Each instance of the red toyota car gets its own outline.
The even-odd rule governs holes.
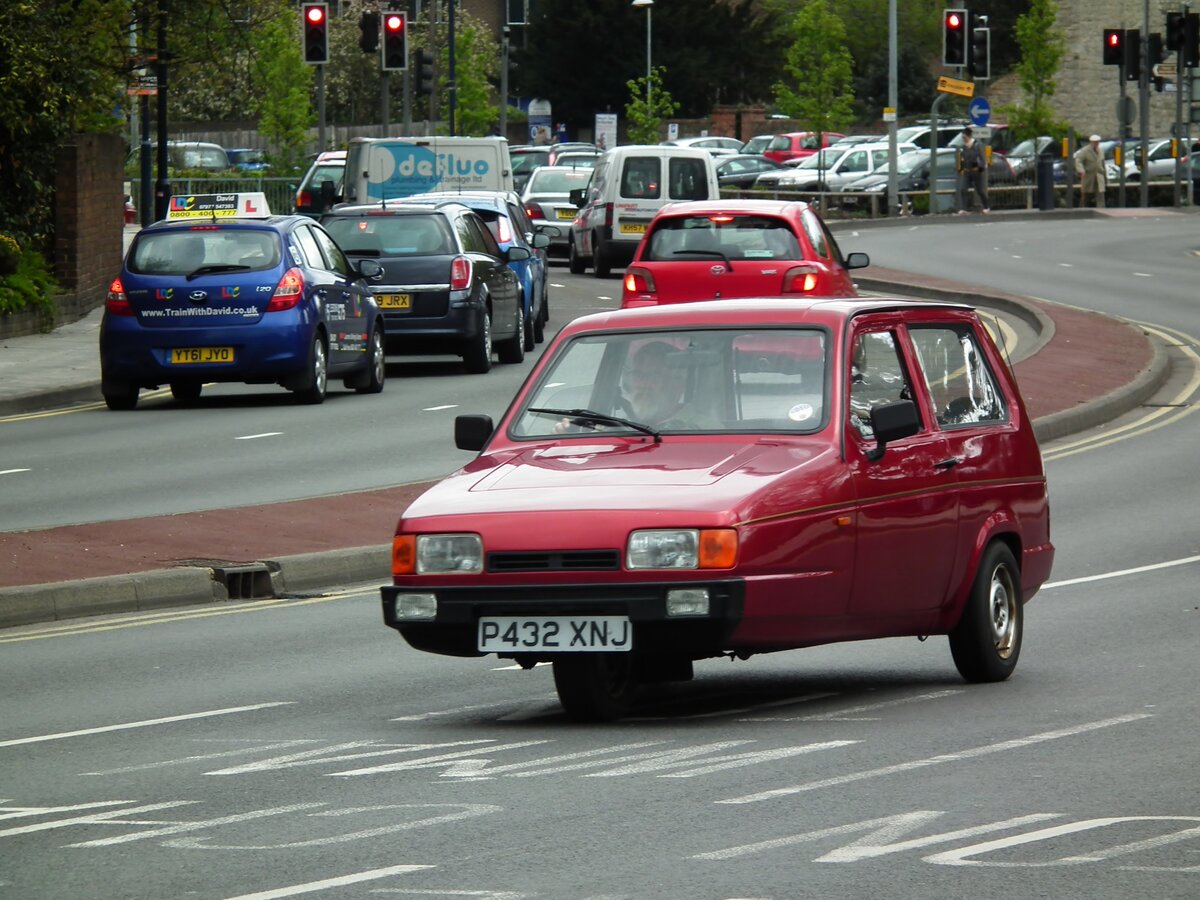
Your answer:
[[[677,304],[595,314],[566,325],[544,353],[498,424],[479,414],[456,418],[456,445],[479,455],[416,500],[399,519],[393,542],[393,584],[381,588],[384,620],[418,650],[467,657],[495,654],[527,668],[549,661],[563,709],[574,720],[610,720],[624,715],[646,684],[692,677],[693,661],[884,637],[947,634],[954,664],[967,682],[999,682],[1014,672],[1023,642],[1023,606],[1049,577],[1053,561],[1046,479],[1033,427],[1005,362],[970,306],[884,298],[766,299]]]
[[[850,270],[869,266],[869,257],[860,251],[844,256],[832,233],[808,203],[797,201],[747,200],[679,202],[663,207],[651,221],[623,278],[622,307],[629,307],[710,299],[797,295],[822,296],[858,296]]]

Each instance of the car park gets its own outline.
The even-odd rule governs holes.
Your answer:
[[[586,189],[592,178],[592,170],[559,166],[546,166],[534,171],[527,182],[521,196],[526,211],[537,230],[547,236],[550,241],[548,252],[552,255],[566,257],[569,250],[571,224],[580,210],[570,197],[572,191]]]
[[[327,232],[306,216],[271,216],[263,193],[170,197],[167,218],[138,231],[108,293],[100,332],[101,392],[110,410],[134,410],[141,389],[168,384],[175,399],[185,404],[198,400],[204,384],[212,382],[276,383],[294,392],[300,402],[316,404],[324,401],[330,377],[361,393],[378,393],[384,386],[385,325],[367,281],[382,276],[382,268],[372,260],[353,265]]]
[[[717,163],[717,173],[719,184],[722,188],[735,188],[744,190],[753,188],[759,175],[765,172],[779,171],[783,166],[761,155],[752,155],[740,154],[721,158]]]
[[[387,352],[399,354],[460,355],[468,372],[484,374],[490,370],[494,351],[502,363],[520,363],[524,357],[524,318],[520,281],[507,262],[524,258],[530,251],[515,245],[503,252],[484,221],[473,210],[450,197],[429,204],[398,201],[383,204],[339,206],[325,214],[321,221],[352,259],[370,259],[382,265],[383,273],[372,286],[387,329]]]
[[[896,166],[897,188],[900,193],[921,192],[930,190],[931,152],[926,149],[905,151],[898,158]],[[870,193],[880,193],[887,192],[891,166],[889,166],[843,185],[839,202],[844,207],[858,206],[863,199],[859,194]],[[956,153],[943,150],[938,153],[937,166],[943,189],[947,183],[957,189],[958,166]]]
[[[1145,165],[1147,178],[1151,180],[1168,180],[1174,177],[1176,166],[1176,155],[1181,158],[1181,171],[1187,174],[1189,152],[1185,143],[1181,140],[1177,141],[1170,138],[1158,138],[1148,142]],[[1135,168],[1127,176],[1134,179],[1141,179],[1141,154],[1136,151],[1128,154]],[[1200,142],[1192,141],[1191,146],[1191,153],[1200,152]]]
[[[844,257],[833,235],[810,205],[800,201],[724,200],[667,205],[655,216],[623,278],[622,307],[762,296],[857,296],[857,291],[849,271],[869,265],[868,254],[857,252]]]
[[[813,155],[819,149],[827,147],[846,135],[841,133],[831,132],[816,132],[805,131],[779,134],[775,135],[762,154],[778,163],[784,163],[789,160],[800,159]]]
[[[626,145],[607,151],[593,171],[592,178],[586,190],[572,191],[572,199],[580,209],[572,223],[568,251],[569,269],[574,274],[582,274],[590,265],[596,277],[607,277],[614,265],[623,265],[631,259],[649,222],[662,206],[673,201],[718,199],[720,195],[715,158],[704,150],[656,145]]]
[[[887,143],[863,143],[844,146],[832,146],[804,160],[796,166],[762,174],[756,182],[756,187],[760,189],[809,192],[837,190],[843,185],[887,166],[891,146]],[[902,153],[917,148],[911,144],[897,144],[897,152]]]
[[[295,212],[316,218],[336,203],[341,202],[344,191],[344,178],[346,162],[346,150],[326,151],[318,154],[303,177],[297,189],[295,197]]]
[[[563,710],[576,720],[613,720],[630,712],[640,690],[657,682],[691,679],[695,662],[884,637],[947,635],[953,663],[967,683],[1001,682],[1014,672],[1022,649],[1026,604],[1050,577],[1053,559],[1046,478],[1034,430],[1007,364],[969,305],[888,298],[763,298],[611,311],[577,319],[559,332],[498,422],[485,415],[458,415],[454,443],[479,455],[411,503],[399,518],[392,544],[392,583],[381,589],[383,621],[419,651],[466,658],[493,655],[527,669],[549,662]]]
[[[516,273],[521,285],[524,326],[524,349],[529,352],[544,341],[544,329],[549,313],[547,251],[551,239],[538,231],[526,212],[519,196],[513,191],[456,192],[451,199],[468,207],[480,216],[508,258],[508,266]],[[405,198],[404,203],[437,203],[447,200],[446,194],[425,194]],[[530,255],[508,253],[513,246],[523,247]]]
[[[731,156],[740,153],[743,142],[735,138],[719,136],[699,136],[701,137],[678,138],[660,142],[664,146],[692,147],[705,150],[717,157]]]

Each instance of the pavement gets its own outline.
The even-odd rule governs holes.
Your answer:
[[[409,483],[368,491],[257,506],[0,533],[0,628],[79,617],[205,603],[263,600],[317,593],[340,584],[390,581],[390,539],[400,513],[432,483]],[[1132,323],[1104,315],[950,281],[875,267],[855,273],[863,292],[969,302],[1016,325],[1020,336],[1013,359],[1017,380],[1042,443],[1100,425],[1145,402],[1170,374],[1165,348]],[[101,400],[98,343],[101,309],[45,334],[8,339],[0,344],[0,417]],[[5,466],[0,444],[0,472]]]

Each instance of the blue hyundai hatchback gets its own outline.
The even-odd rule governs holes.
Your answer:
[[[275,383],[293,392],[301,403],[320,404],[325,398],[330,377],[361,393],[380,393],[385,379],[385,325],[367,281],[382,277],[382,266],[371,260],[352,263],[325,230],[309,216],[271,216],[263,193],[171,197],[167,218],[141,230],[131,244],[120,274],[110,286],[100,332],[102,393],[110,410],[134,410],[141,389],[168,385],[177,402],[194,402],[207,382]]]

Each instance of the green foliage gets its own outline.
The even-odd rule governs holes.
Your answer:
[[[498,120],[498,108],[492,100],[491,79],[498,79],[500,48],[484,22],[464,12],[460,12],[456,22],[456,130],[458,134],[468,136],[485,136]],[[448,72],[448,56],[446,56],[444,70]],[[446,102],[447,110],[449,100],[447,95]]]
[[[52,227],[52,198],[57,150],[70,135],[81,131],[110,132],[119,128],[124,95],[127,37],[124,30],[130,18],[130,0],[11,0],[0,5],[0,221],[27,246],[47,244]]]
[[[821,132],[845,130],[854,121],[852,81],[852,58],[846,47],[846,31],[843,22],[832,10],[827,0],[813,0],[792,17],[789,24],[790,44],[785,51],[783,70],[790,80],[776,82],[773,87],[777,107],[781,113],[799,121],[810,130]]]
[[[1002,107],[997,111],[1006,117],[1017,138],[1022,139],[1039,135],[1059,136],[1066,133],[1068,125],[1056,115],[1050,99],[1057,90],[1056,75],[1066,51],[1065,34],[1057,26],[1057,0],[1032,0],[1029,11],[1017,19],[1015,31],[1017,42],[1021,50],[1021,59],[1015,66],[1023,99],[1013,104]]]
[[[308,128],[316,121],[310,102],[310,89],[313,68],[303,62],[301,48],[292,28],[294,16],[285,9],[265,26],[259,38],[259,67],[264,84],[276,86],[263,95],[260,106],[259,131],[268,143],[267,161],[275,172],[286,172],[298,168],[305,162],[309,143]]]
[[[9,274],[0,275],[0,315],[26,310],[36,310],[41,312],[43,330],[49,330],[53,327],[56,310],[53,299],[57,286],[42,255],[34,251],[21,251],[16,261],[15,271]],[[0,246],[11,250],[12,239],[0,234]]]
[[[627,123],[627,135],[631,143],[644,144],[654,144],[660,141],[661,126],[663,118],[668,118],[678,112],[680,106],[663,86],[663,68],[653,66],[649,79],[649,103],[647,99],[647,80],[646,76],[626,82],[631,97],[625,108]]]
[[[0,276],[11,275],[17,271],[21,255],[20,247],[17,241],[9,235],[0,234]]]

